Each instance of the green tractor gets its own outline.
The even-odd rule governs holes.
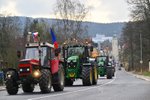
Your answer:
[[[109,57],[107,56],[98,56],[96,59],[98,67],[98,74],[103,77],[104,76],[106,75],[107,79],[112,79],[112,78],[114,75],[114,70],[113,72],[114,67],[113,67],[111,62],[109,61]]]
[[[92,49],[94,48],[83,45],[70,45],[72,46],[67,45],[63,47],[63,54],[64,62],[65,78],[65,85],[68,86],[72,86],[74,81],[77,79],[82,79],[83,85],[87,86],[92,85],[96,85],[97,83],[98,76],[97,67],[95,63],[92,63],[94,62],[90,60],[90,53],[94,50]]]

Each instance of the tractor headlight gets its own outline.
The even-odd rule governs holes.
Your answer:
[[[7,78],[11,78],[11,74],[7,74]]]
[[[21,72],[24,70],[21,68],[20,71]]]
[[[12,71],[8,71],[7,73],[6,71],[6,78],[10,79],[12,77],[13,73]]]
[[[35,70],[34,72],[33,70],[33,77],[38,78],[41,76],[41,72],[39,70]]]
[[[30,68],[27,68],[27,71],[30,71]]]

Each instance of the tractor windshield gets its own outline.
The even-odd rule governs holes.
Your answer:
[[[34,59],[39,60],[39,49],[36,47],[32,48],[26,48],[26,52],[25,59]],[[47,52],[47,48],[45,47],[41,47],[41,63],[43,66],[44,60],[44,59],[46,56]]]
[[[98,57],[97,60],[99,62],[106,61],[106,57]]]
[[[68,50],[68,57],[72,56],[81,55],[82,55],[84,51],[84,47],[69,47]]]

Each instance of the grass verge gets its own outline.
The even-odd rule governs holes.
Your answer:
[[[145,76],[149,76],[150,78],[150,72],[143,72],[144,77]]]

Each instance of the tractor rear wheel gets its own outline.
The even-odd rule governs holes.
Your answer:
[[[42,69],[41,72],[41,76],[39,81],[39,85],[42,93],[47,93],[51,92],[52,83],[51,74],[49,70],[47,69]]]
[[[27,83],[23,83],[22,86],[22,90],[25,92],[33,92],[34,88],[34,84]]]
[[[96,85],[97,84],[98,76],[97,67],[93,67],[93,85]]]
[[[57,75],[58,83],[57,81],[54,85],[53,83],[53,86],[54,91],[63,91],[64,87],[64,71],[62,66],[61,65]]]
[[[113,77],[112,73],[112,69],[108,68],[110,69],[107,69],[107,79],[112,79],[112,75]]]
[[[84,86],[88,86],[92,85],[93,79],[93,72],[92,74],[93,70],[92,72],[92,67],[83,67],[82,70],[82,81]]]

